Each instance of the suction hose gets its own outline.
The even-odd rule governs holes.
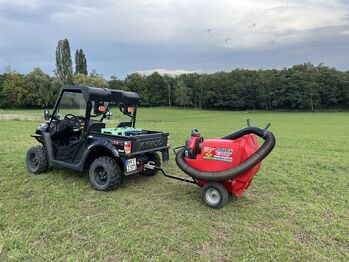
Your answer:
[[[193,168],[186,163],[184,159],[185,153],[185,148],[183,148],[177,152],[176,157],[176,162],[177,164],[183,172],[194,178],[199,179],[210,181],[220,181],[232,179],[237,177],[243,174],[255,166],[267,156],[273,149],[275,145],[275,139],[274,135],[270,132],[260,128],[251,126],[247,127],[232,133],[222,138],[223,139],[235,140],[245,135],[254,134],[264,139],[263,145],[253,154],[249,158],[242,162],[238,165],[230,169],[224,171],[216,172],[206,172],[197,170]]]

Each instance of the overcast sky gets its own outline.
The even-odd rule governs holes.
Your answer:
[[[0,71],[4,71],[5,65],[11,65],[17,72],[26,73],[38,66],[51,75],[55,65],[55,50],[58,39],[69,38],[73,56],[76,48],[83,48],[86,54],[89,70],[95,69],[106,77],[114,75],[122,78],[129,73],[137,71],[150,72],[155,69],[181,72],[186,71],[211,72],[222,70],[230,71],[235,68],[278,68],[308,61],[317,64],[322,62],[330,66],[334,66],[341,70],[349,70],[349,0],[233,0],[96,0],[92,1],[64,0],[0,0]]]

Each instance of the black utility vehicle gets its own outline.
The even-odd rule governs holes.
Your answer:
[[[162,152],[162,161],[168,161],[168,133],[146,130],[135,128],[137,107],[139,98],[136,93],[110,89],[79,86],[64,86],[61,90],[51,115],[47,109],[45,110],[45,118],[47,122],[42,124],[32,136],[42,144],[30,148],[26,157],[26,163],[29,171],[35,174],[45,172],[51,163],[57,165],[81,171],[88,170],[90,181],[95,189],[105,191],[113,190],[120,184],[123,176],[138,173],[149,176],[155,175],[158,169],[148,169],[144,167],[150,164],[160,167],[161,161],[158,152]],[[103,120],[112,115],[110,110],[113,105],[118,106],[121,112],[130,118],[128,122],[121,122],[113,128],[107,128]]]

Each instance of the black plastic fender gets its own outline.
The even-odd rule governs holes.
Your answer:
[[[119,156],[119,154],[117,150],[109,141],[105,140],[97,140],[91,144],[87,147],[88,153],[89,153],[94,150],[92,149],[99,148],[103,148],[111,153],[113,156],[118,158]]]

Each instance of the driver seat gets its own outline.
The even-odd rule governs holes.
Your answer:
[[[105,128],[106,124],[102,122],[90,120],[88,126],[88,132],[92,132],[101,133],[101,129]]]
[[[123,121],[124,122],[120,122],[117,126],[117,128],[122,127],[131,127],[132,123],[133,122],[129,122]]]

